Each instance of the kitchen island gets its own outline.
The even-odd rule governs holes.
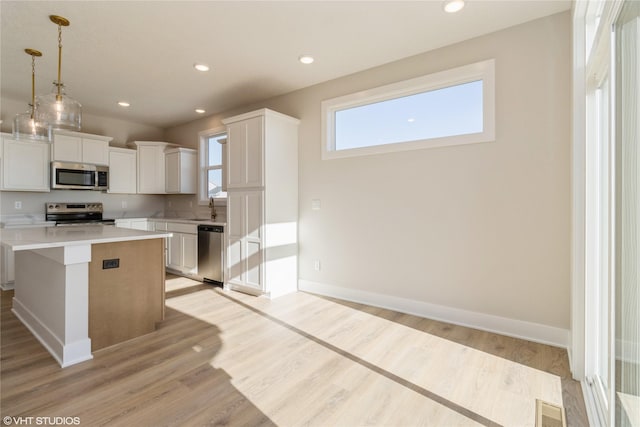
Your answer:
[[[12,311],[63,367],[69,366],[92,358],[92,351],[153,331],[157,322],[164,317],[164,240],[172,233],[135,230],[99,225],[83,226],[0,229],[0,244],[15,253],[15,291]]]

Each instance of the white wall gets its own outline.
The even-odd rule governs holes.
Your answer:
[[[299,267],[301,282],[319,289],[327,285],[340,295],[376,295],[378,301],[395,298],[451,309],[450,313],[478,314],[481,320],[513,320],[561,331],[562,338],[548,340],[565,345],[570,312],[570,125],[571,51],[570,14],[566,12],[311,87],[265,102],[167,130],[164,137],[193,147],[197,132],[220,124],[220,118],[264,106],[301,119],[299,157],[300,248]],[[321,160],[320,104],[323,100],[487,59],[496,59],[496,142],[345,159]],[[311,199],[321,199],[320,211],[311,210]],[[321,261],[321,271],[314,271],[314,260]],[[531,336],[544,342],[545,336]]]

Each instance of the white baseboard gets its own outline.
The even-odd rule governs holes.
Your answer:
[[[635,363],[640,359],[640,344],[637,342],[627,341],[617,338],[616,337],[615,344],[615,354],[616,360],[620,360],[624,362]]]
[[[569,343],[569,331],[565,329],[519,320],[470,311],[403,298],[347,288],[299,279],[299,290],[330,297],[373,306],[463,326],[563,348],[567,348]]]
[[[12,281],[13,282],[1,283],[0,284],[0,289],[4,291],[13,290],[14,288],[14,282]]]
[[[88,360],[93,358],[91,351],[91,341],[89,338],[73,343],[65,344],[34,314],[18,300],[14,296],[12,311],[16,316],[31,332],[63,368],[78,363]]]

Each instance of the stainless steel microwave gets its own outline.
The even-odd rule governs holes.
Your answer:
[[[51,189],[108,190],[109,170],[108,166],[81,163],[63,162],[55,161],[51,163]]]

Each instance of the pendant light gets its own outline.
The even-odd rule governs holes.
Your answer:
[[[64,84],[61,79],[62,37],[62,26],[69,26],[70,22],[66,18],[52,14],[49,19],[58,26],[58,80],[53,82],[53,89],[50,94],[44,95],[38,97],[38,107],[36,110],[36,117],[42,121],[48,123],[52,129],[61,129],[77,131],[81,130],[81,114],[82,116],[81,104],[77,101],[65,94]]]
[[[17,139],[22,139],[26,138],[31,139],[47,141],[51,141],[51,130],[47,123],[43,123],[36,120],[35,85],[35,58],[42,56],[42,52],[32,49],[25,49],[26,53],[31,56],[32,73],[31,77],[32,93],[29,111],[16,115],[13,122],[13,136]]]

